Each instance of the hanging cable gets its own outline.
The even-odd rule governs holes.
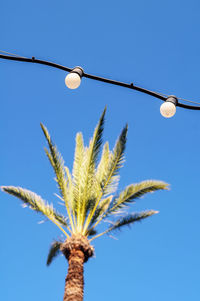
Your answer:
[[[0,50],[0,52],[5,53],[10,55],[6,55],[0,54],[0,58],[9,60],[13,60],[34,63],[41,64],[66,71],[71,73],[72,75],[67,77],[66,80],[67,85],[69,86],[73,89],[78,87],[79,86],[81,82],[81,78],[83,77],[115,85],[120,86],[141,92],[149,95],[159,99],[165,102],[169,100],[171,102],[172,99],[176,100],[174,105],[184,108],[194,110],[200,110],[200,103],[176,97],[172,95],[168,95],[161,93],[153,91],[137,86],[132,83],[126,83],[93,75],[85,73],[81,67],[70,68],[51,62],[37,59],[34,57],[30,58],[19,56],[16,55],[2,50]],[[181,100],[187,102],[193,103],[198,106],[195,106],[189,105],[181,103],[177,100]],[[74,81],[74,83],[71,82],[68,84],[69,81]]]

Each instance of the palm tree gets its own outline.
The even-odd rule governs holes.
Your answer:
[[[55,256],[62,252],[68,261],[68,272],[65,283],[64,301],[83,301],[83,288],[84,284],[83,275],[83,267],[85,262],[95,253],[91,241],[105,234],[107,234],[158,213],[158,211],[148,210],[142,212],[136,213],[125,212],[129,205],[147,193],[168,188],[168,184],[160,181],[150,180],[128,186],[120,193],[116,194],[117,185],[119,180],[119,171],[123,164],[127,132],[127,126],[124,127],[115,145],[113,151],[110,151],[108,141],[104,144],[101,157],[98,161],[98,159],[102,143],[102,138],[106,108],[101,116],[88,147],[84,146],[82,133],[78,133],[76,137],[76,142],[75,155],[72,174],[65,165],[61,156],[51,138],[46,127],[42,124],[40,124],[48,144],[48,149],[45,149],[46,154],[54,170],[56,176],[56,180],[60,193],[60,199],[66,207],[66,217],[56,211],[53,206],[44,200],[38,195],[21,187],[3,186],[2,190],[22,200],[31,209],[41,213],[58,226],[65,236],[65,241],[54,241],[50,249],[47,261],[47,266],[51,263]],[[108,222],[108,227],[98,234],[97,226],[108,217],[113,221]]]

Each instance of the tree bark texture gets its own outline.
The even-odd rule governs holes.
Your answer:
[[[84,254],[81,250],[73,249],[70,253],[68,260],[68,264],[69,264],[68,268],[68,272],[67,276],[65,280],[65,288],[64,297],[63,301],[83,301],[84,280],[84,274],[83,276],[84,271],[83,267],[85,258]]]

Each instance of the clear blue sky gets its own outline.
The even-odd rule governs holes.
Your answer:
[[[0,120],[0,135],[1,139],[0,158],[0,185],[10,185],[21,186],[34,191],[59,206],[54,195],[57,191],[53,173],[42,147],[46,145],[39,123],[43,122],[47,126],[64,158],[67,166],[72,167],[75,133],[82,130],[87,143],[105,105],[108,106],[104,139],[109,141],[112,146],[123,126],[128,122],[129,128],[125,165],[121,173],[120,189],[131,183],[147,179],[158,179],[171,183],[171,190],[167,192],[158,192],[138,201],[133,210],[153,209],[160,210],[159,214],[120,233],[117,241],[107,237],[101,238],[95,242],[96,256],[85,265],[85,301],[102,300],[195,301],[199,301],[200,247],[199,235],[200,221],[199,215],[200,209],[200,112],[178,109],[174,118],[168,120],[163,118],[159,112],[161,102],[149,96],[130,90],[84,79],[79,89],[72,91],[66,88],[64,82],[65,72],[40,65],[0,60],[0,97],[1,101]],[[131,82],[153,90],[193,100],[200,100],[199,81],[200,60],[199,19],[200,5],[198,0],[138,1],[66,1],[29,1],[2,1],[0,13],[0,48],[24,56],[49,60],[71,67],[81,65],[86,72],[127,82]],[[63,299],[64,279],[67,272],[67,263],[63,257],[59,257],[49,268],[44,266],[51,240],[60,236],[60,232],[49,222],[38,224],[42,217],[27,209],[22,209],[20,201],[2,192],[0,192],[0,215],[1,243],[0,252],[1,280],[0,299],[5,301],[42,300],[55,301]]]

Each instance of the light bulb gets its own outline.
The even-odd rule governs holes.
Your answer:
[[[76,73],[72,72],[68,74],[65,78],[65,82],[66,86],[70,89],[75,89],[79,87],[81,82],[81,77]]]
[[[173,102],[167,101],[165,101],[160,107],[160,112],[162,116],[166,118],[170,118],[174,116],[176,112],[176,106]]]

